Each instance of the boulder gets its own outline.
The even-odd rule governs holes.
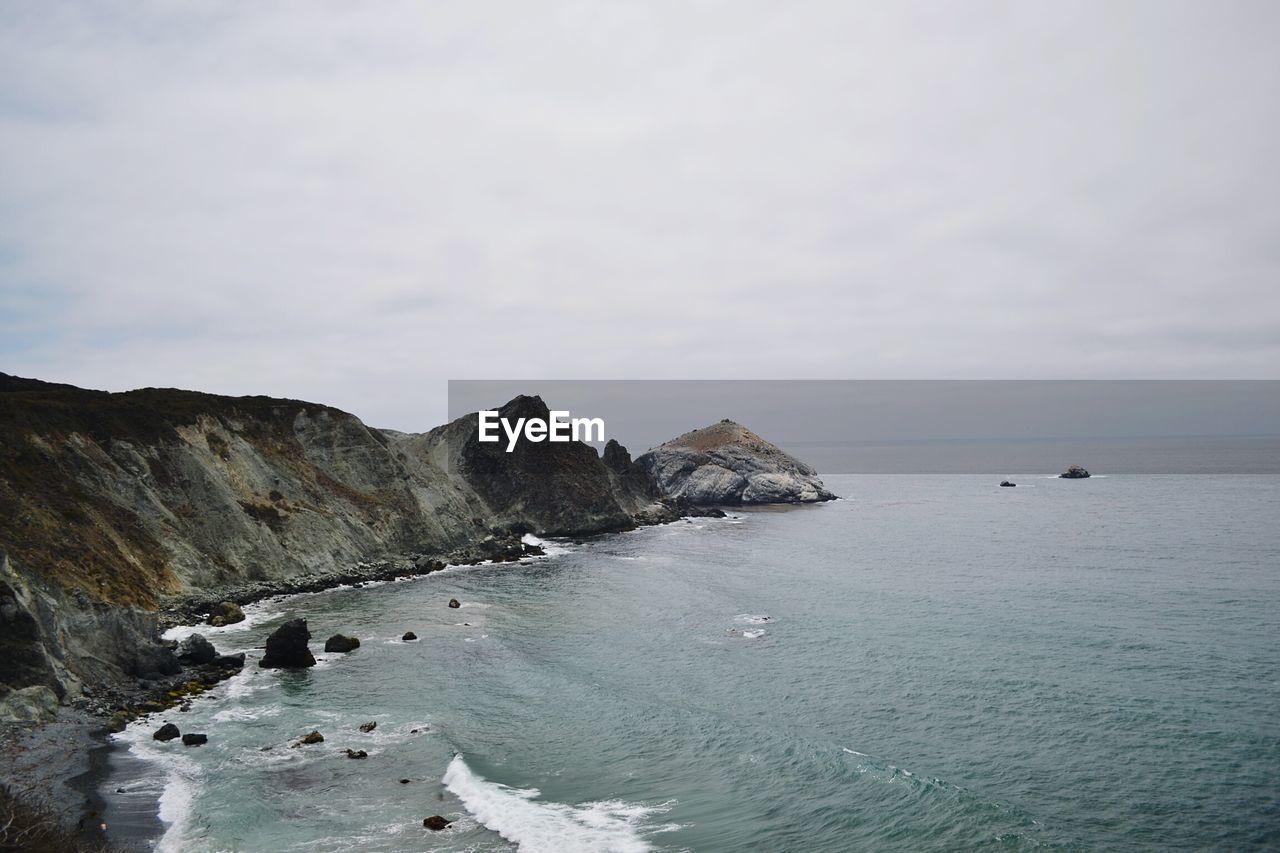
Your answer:
[[[199,634],[192,634],[179,644],[177,652],[178,660],[185,666],[199,666],[213,662],[218,656],[215,648],[206,638]]]
[[[370,721],[359,726],[359,730],[364,733],[368,733],[373,731],[377,726],[377,721]]]
[[[0,702],[0,722],[48,722],[56,717],[59,704],[58,696],[50,687],[42,685],[33,685],[9,692]]]
[[[434,815],[424,819],[423,826],[428,829],[434,831],[439,831],[443,830],[449,826],[451,822],[438,815]]]
[[[653,449],[635,460],[654,479],[662,496],[696,506],[783,503],[803,503],[833,500],[836,496],[826,489],[813,469],[741,425],[726,419],[716,424],[684,434]]]
[[[1078,465],[1071,465],[1065,472],[1059,475],[1059,478],[1072,479],[1079,479],[1088,478],[1092,475],[1086,469]]]
[[[244,621],[245,615],[241,607],[233,602],[225,601],[216,605],[207,621],[210,626],[219,627]]]
[[[181,734],[179,728],[174,724],[170,723],[166,723],[157,730],[153,735],[154,740],[165,742],[178,738]]]
[[[324,648],[325,652],[347,653],[352,651],[360,646],[360,639],[339,634],[335,634],[326,641]]]
[[[402,636],[402,641],[415,641],[418,639],[416,634],[411,631],[407,631]]]
[[[457,609],[461,607],[460,602],[455,598],[451,598],[448,603],[448,607],[452,609]]]
[[[368,755],[365,750],[353,750],[349,748],[345,750],[346,756],[350,759],[365,759]]]
[[[1001,487],[1016,487],[1016,483],[1014,483],[1008,480],[1002,480],[999,485]]]
[[[207,735],[200,733],[190,733],[181,735],[182,743],[186,746],[197,746],[206,744],[208,741]]]
[[[306,621],[302,619],[294,619],[283,624],[267,638],[265,655],[258,664],[263,668],[301,668],[314,666],[316,662],[307,645],[310,635]]]
[[[313,745],[325,741],[323,736],[318,730],[314,730],[303,736],[298,743],[300,745]]]

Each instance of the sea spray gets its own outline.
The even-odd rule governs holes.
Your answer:
[[[551,802],[534,802],[541,792],[536,789],[519,789],[488,781],[477,775],[467,766],[461,754],[451,760],[442,782],[456,796],[478,822],[516,845],[521,853],[639,853],[653,849],[642,835],[641,822],[647,817],[667,811],[671,804],[649,807],[617,801],[590,802],[575,806]],[[649,828],[650,832],[666,828]]]

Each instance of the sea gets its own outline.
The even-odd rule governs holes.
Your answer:
[[[199,630],[223,652],[245,651],[255,661],[267,634],[288,618],[306,618],[319,664],[298,673],[248,667],[183,711],[153,716],[116,735],[100,788],[109,838],[124,849],[172,851],[539,851],[1174,850],[1280,849],[1280,484],[1272,440],[1255,463],[1184,459],[1181,473],[1152,473],[1133,459],[1080,481],[1053,476],[1076,458],[1049,458],[1017,470],[826,475],[840,501],[801,507],[732,509],[724,520],[699,518],[581,541],[548,540],[547,555],[521,563],[452,568],[426,577],[259,602],[240,625],[173,629],[174,639]],[[204,747],[153,741],[152,732],[166,720],[209,737]],[[325,638],[340,631],[362,640],[351,654],[321,654]],[[431,814],[452,822],[443,832],[422,827]],[[315,729],[323,743],[293,746]]]

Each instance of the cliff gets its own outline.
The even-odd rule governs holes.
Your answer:
[[[261,397],[229,397],[170,389],[109,393],[0,375],[0,719],[42,714],[54,703],[91,695],[100,710],[179,671],[172,649],[159,640],[161,606],[189,618],[204,615],[223,598],[243,603],[269,594],[315,590],[339,583],[433,571],[449,561],[516,560],[524,553],[519,534],[590,535],[672,520],[686,513],[714,514],[695,505],[824,500],[832,498],[809,468],[744,428],[727,421],[671,441],[633,461],[625,448],[610,440],[602,455],[581,442],[520,442],[508,453],[504,443],[481,442],[475,413],[423,434],[372,429],[350,414],[318,403]],[[549,418],[548,406],[538,397],[518,396],[499,410],[504,419]]]
[[[726,419],[710,426],[686,433],[649,451],[636,460],[655,481],[661,494],[697,505],[725,505],[820,502],[836,498],[824,486],[814,470],[741,425]]]
[[[590,446],[579,444],[522,444],[508,455],[497,444],[479,444],[474,414],[422,435],[373,430],[349,413],[315,403],[260,397],[235,398],[169,389],[106,393],[0,375],[0,547],[7,551],[0,583],[0,630],[10,661],[0,672],[0,703],[16,688],[45,685],[60,698],[134,679],[169,674],[171,653],[159,643],[155,609],[181,595],[189,601],[215,601],[229,590],[254,583],[260,592],[328,586],[359,561],[398,555],[431,567],[430,557],[509,555],[493,539],[510,533],[587,534],[632,528],[640,515],[651,521],[675,517],[655,496],[619,480]],[[546,417],[547,408],[538,397],[518,397],[502,409],[508,415]]]

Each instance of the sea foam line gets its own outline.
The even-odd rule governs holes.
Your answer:
[[[647,817],[668,811],[674,803],[650,807],[618,801],[591,802],[576,806],[552,802],[533,802],[541,793],[536,789],[519,789],[485,780],[470,769],[459,754],[451,762],[442,780],[449,791],[459,798],[469,813],[481,824],[516,845],[520,853],[641,853],[653,849],[643,836],[640,824]],[[649,827],[648,832],[669,831],[677,826]]]

